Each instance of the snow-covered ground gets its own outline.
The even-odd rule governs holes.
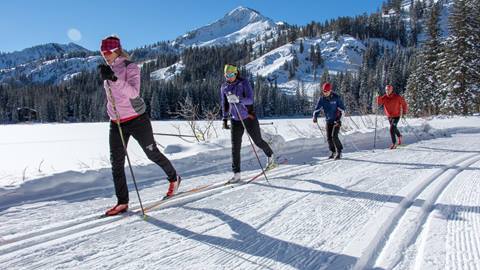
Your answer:
[[[84,173],[104,168],[110,168],[108,138],[109,122],[102,123],[48,124],[34,124],[0,125],[0,152],[10,154],[1,156],[0,179],[0,188],[15,188],[33,179],[50,176],[54,174],[75,172]],[[194,144],[185,141],[195,141],[185,136],[184,140],[174,137],[166,136],[155,136],[160,147],[165,147],[169,158],[176,159],[187,157],[200,153],[211,155],[213,150],[226,159],[230,158],[230,150],[226,150],[230,145],[230,132],[221,129],[221,121],[216,121],[211,140],[207,143]],[[310,144],[324,143],[315,138],[322,135],[316,126],[308,119],[291,119],[273,120],[267,119],[260,122],[267,124],[275,123],[272,125],[262,125],[263,129],[270,134],[279,135],[291,145],[297,141],[309,140]],[[368,117],[353,117],[351,122],[348,117],[344,126],[349,133],[356,132],[355,138],[360,134],[372,132],[374,128],[374,116]],[[181,129],[183,135],[192,135],[191,131],[185,122],[177,121],[155,121],[152,123],[154,132],[163,133],[178,134],[178,129]],[[133,164],[139,166],[151,164],[135,140],[132,140],[129,150],[131,158]],[[387,123],[386,118],[379,118],[378,127],[385,127]],[[424,120],[410,120],[411,124],[420,125]],[[373,133],[364,136],[374,138]],[[206,124],[200,121],[199,126],[203,126]]]
[[[132,185],[130,194],[132,214],[98,220],[98,215],[115,202],[108,160],[108,123],[82,124],[8,125],[0,127],[1,140],[0,235],[0,269],[289,269],[480,269],[479,241],[480,165],[480,130],[479,117],[465,117],[425,119],[408,119],[400,124],[406,146],[395,150],[387,150],[389,139],[385,119],[378,116],[376,149],[373,148],[374,116],[345,118],[342,138],[345,147],[343,160],[336,161],[326,160],[327,148],[320,131],[307,119],[262,120],[264,133],[277,155],[289,161],[268,173],[269,183],[262,177],[249,184],[226,186],[220,184],[230,176],[230,150],[229,133],[216,126],[218,136],[207,143],[189,143],[173,137],[157,137],[183,178],[181,190],[210,185],[199,192],[172,199],[160,205],[156,205],[167,188],[164,173],[155,165],[151,164],[133,140],[129,147],[144,206],[151,207],[145,220],[138,213],[138,201]],[[245,137],[242,152],[243,178],[258,174],[258,166]],[[175,124],[187,134],[188,129],[183,122],[162,122],[153,122],[155,132],[176,132]]]

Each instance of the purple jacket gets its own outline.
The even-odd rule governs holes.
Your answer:
[[[230,114],[233,119],[239,121],[238,114],[234,105],[228,103],[227,95],[231,94],[235,94],[239,97],[240,103],[236,104],[242,119],[243,120],[247,118],[249,113],[253,114],[253,108],[254,96],[253,91],[250,84],[248,80],[239,78],[232,83],[224,82],[221,87],[221,100],[223,116],[223,119],[227,119]]]
[[[118,79],[115,82],[107,80],[104,81],[104,86],[107,96],[107,111],[111,120],[117,120],[117,115],[113,108],[113,101],[121,121],[127,119],[143,114],[146,110],[146,106],[143,100],[140,96],[140,68],[134,63],[129,61],[124,57],[118,57],[110,66]],[[109,92],[109,87],[111,88],[113,100],[112,101]]]

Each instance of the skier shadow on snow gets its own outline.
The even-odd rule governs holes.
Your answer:
[[[307,182],[318,185],[331,191],[318,190],[306,189],[298,189],[289,187],[274,185],[269,185],[261,183],[255,183],[255,185],[285,190],[294,192],[307,193],[322,195],[343,197],[350,198],[364,199],[377,201],[381,202],[385,202],[400,203],[405,197],[394,195],[383,194],[361,191],[356,191],[347,189],[337,185],[326,183],[316,180],[297,179],[293,178],[288,178],[291,180]],[[418,200],[418,204],[423,204],[423,200]],[[417,204],[417,202],[414,203]]]
[[[383,194],[361,191],[356,191],[344,188],[340,186],[315,180],[289,178],[290,180],[308,182],[331,190],[332,191],[310,190],[305,190],[275,185],[269,185],[261,183],[253,183],[256,185],[273,188],[296,192],[307,193],[331,196],[371,200],[380,202],[399,203],[406,198],[405,197],[396,195]],[[439,211],[443,219],[448,220],[465,220],[459,215],[461,212],[474,213],[480,213],[480,208],[477,206],[470,206],[450,204],[440,204],[436,203],[430,208],[428,212],[435,210]],[[420,207],[424,205],[425,201],[421,199],[417,199],[404,206],[407,208],[411,206]]]
[[[328,265],[335,258],[335,262],[340,262],[341,266],[337,265],[333,268],[329,267],[326,269],[349,269],[355,264],[358,258],[346,255],[325,251],[321,251],[306,247],[269,236],[260,232],[252,226],[218,210],[207,208],[196,208],[184,206],[186,210],[198,211],[215,216],[229,226],[231,230],[235,232],[232,239],[209,235],[203,235],[149,216],[146,221],[153,225],[185,237],[222,250],[222,252],[227,252],[234,256],[236,256],[267,269],[273,269],[267,265],[242,257],[241,253],[253,256],[261,257],[289,265],[297,269],[318,269],[322,266]]]

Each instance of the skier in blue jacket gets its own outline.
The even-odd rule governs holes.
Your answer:
[[[227,64],[224,68],[224,76],[226,81],[223,83],[220,90],[221,94],[221,101],[223,116],[223,129],[230,129],[228,125],[228,117],[231,116],[231,131],[232,155],[232,168],[234,175],[229,181],[231,183],[237,182],[241,180],[240,173],[240,152],[244,128],[241,121],[243,121],[247,130],[253,141],[258,147],[262,149],[267,157],[267,168],[274,165],[274,161],[273,152],[270,146],[262,138],[259,123],[254,111],[254,94],[249,81],[238,76],[238,69],[235,65]]]
[[[332,85],[327,82],[322,85],[323,96],[319,98],[318,102],[313,113],[313,122],[317,124],[317,118],[319,114],[321,109],[323,108],[325,116],[326,121],[326,125],[327,139],[331,153],[329,159],[334,159],[336,160],[341,158],[341,153],[343,149],[342,143],[340,141],[338,135],[340,130],[342,113],[345,109],[344,104],[340,96],[332,92]]]

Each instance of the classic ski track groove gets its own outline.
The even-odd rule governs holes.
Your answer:
[[[394,243],[387,241],[385,246],[382,250],[382,252],[389,249],[386,248],[393,246],[393,250],[397,251],[392,255],[393,259],[390,259],[388,269],[396,267],[404,257],[405,252],[407,251],[408,247],[415,243],[427,221],[432,212],[433,207],[440,197],[459,174],[467,168],[480,160],[480,157],[474,156],[457,164],[458,168],[450,168],[427,186],[432,187],[432,190],[425,194],[425,200],[418,213],[410,211],[412,208],[407,209],[405,213],[397,223],[396,228],[400,228],[400,225],[407,216],[414,216],[417,222],[413,223],[407,223],[403,229],[408,228],[407,232],[401,232],[403,240],[398,248],[398,243]],[[392,235],[394,234],[396,229],[393,230]]]
[[[326,234],[319,229],[315,232],[319,237],[314,238],[307,244],[304,246],[310,246],[314,243],[318,242],[318,238],[334,239],[336,235],[344,229],[344,228],[355,225],[357,221],[357,217],[361,215],[365,209],[365,205],[360,208],[356,207],[350,207],[348,203],[352,202],[359,204],[354,198],[352,198],[341,201],[349,209],[343,212],[349,213],[344,215],[342,221],[337,230],[331,231],[330,229]],[[307,256],[306,258],[292,257],[285,261],[284,264],[297,265],[302,265],[302,268],[309,269],[315,269],[316,264],[318,264],[317,258]],[[330,214],[338,214],[338,209],[328,206],[324,212],[327,217]],[[268,263],[270,258],[275,256],[264,255],[267,258],[257,258],[256,262],[259,264],[264,263]],[[271,250],[271,252],[266,254],[273,254],[279,250],[274,249],[270,249],[267,247],[273,243],[263,243],[263,248],[266,250]],[[315,246],[315,249],[322,249],[325,243],[324,242]],[[330,197],[325,194],[318,195],[317,193],[318,199]],[[314,193],[310,193],[303,196],[300,200],[306,199]],[[239,263],[235,268],[245,269],[246,266],[242,268],[242,263]],[[361,191],[363,192],[367,192],[373,189],[374,187],[370,189]],[[331,258],[324,258],[329,261],[335,258],[329,257]],[[380,184],[386,182],[387,179],[378,183]],[[253,255],[249,255],[248,259],[253,258]],[[236,255],[242,254],[239,250]],[[351,195],[356,194],[356,192],[352,192]],[[375,207],[374,205],[370,205],[368,206]],[[283,233],[287,234],[289,233],[285,232]]]
[[[226,247],[224,247],[221,249],[216,248],[225,254],[225,256],[217,259],[217,260],[221,265],[223,261],[226,264],[230,263],[231,255],[243,259],[243,261],[234,266],[229,264],[229,268],[234,269],[246,269],[241,267],[241,265],[246,262],[255,264],[262,269],[273,269],[263,263],[268,263],[268,259],[257,258],[254,260],[252,259],[256,256],[244,254],[241,250],[235,251]],[[310,196],[314,194],[309,193],[304,195],[290,196],[294,197],[294,201],[287,202],[287,207],[290,207],[296,204]],[[192,248],[186,248],[179,251],[175,251],[172,255],[168,256],[168,258],[180,257],[184,254],[192,251]],[[267,242],[263,244],[263,249],[269,250],[268,247],[273,243]],[[261,241],[257,240],[255,241],[250,241],[253,243],[245,248],[248,249],[253,246],[258,245],[256,241]],[[224,225],[226,225],[222,223],[206,231],[210,231]],[[205,259],[217,255],[213,253],[205,256]],[[166,247],[169,248],[174,247],[181,243],[177,243]],[[157,264],[161,264],[166,258],[163,258],[159,261],[157,261]],[[215,248],[217,247],[211,244],[206,244]],[[198,246],[194,248],[203,248]],[[286,209],[285,207],[282,211]]]
[[[93,215],[86,219],[74,222],[74,224],[67,224],[22,236],[17,239],[7,239],[0,247],[0,255],[8,254],[21,249],[30,247],[50,241],[56,240],[73,234],[80,234],[92,229],[126,220],[130,217],[134,216],[142,218],[141,212],[138,207],[134,207],[126,213],[121,215],[110,217],[101,218],[97,215]],[[155,207],[157,208],[183,202],[190,197],[204,193],[210,193],[214,190],[219,189],[218,193],[236,186],[234,185],[229,185],[225,186],[222,182],[197,193],[193,193],[176,198],[175,197],[168,200],[151,202],[156,205]],[[205,196],[199,196],[199,199],[210,196],[212,194],[208,194]],[[12,245],[11,247],[3,248],[4,246],[8,246]],[[157,205],[159,202],[163,202],[161,204]],[[18,246],[14,244],[19,243]],[[150,210],[154,208],[153,206]],[[21,243],[23,241],[26,243]]]
[[[58,226],[52,227],[45,229],[40,229],[36,231],[21,235],[15,237],[10,239],[4,239],[0,244],[0,249],[1,246],[17,242],[23,240],[60,230],[81,224],[99,220],[99,215],[93,214],[82,219],[78,219]],[[187,196],[182,196],[180,197],[174,197],[169,200],[161,201],[163,200],[157,200],[144,203],[145,207],[144,208],[149,210],[153,209],[156,204],[161,205],[174,202],[180,199],[183,199]],[[214,188],[229,187],[236,185],[226,186],[224,185],[225,181],[220,183],[214,183],[192,188],[193,189],[199,189],[203,187],[207,187],[202,191],[201,192],[210,190]],[[129,213],[134,214],[131,212],[137,212],[141,209],[139,207],[136,203],[131,209]],[[107,218],[112,222],[122,218],[119,218],[126,215],[121,215],[123,216],[111,217]],[[247,178],[257,175],[257,173],[253,173],[249,175],[248,174]],[[197,194],[193,192],[188,194],[190,195]],[[281,172],[276,169],[274,173]],[[190,192],[188,190],[184,192]],[[286,169],[284,168],[282,171]]]
[[[381,228],[375,235],[354,266],[353,269],[371,269],[374,265],[377,259],[388,244],[388,240],[399,224],[402,218],[405,214],[413,205],[418,196],[437,179],[448,172],[450,170],[455,170],[446,182],[447,185],[462,171],[472,164],[480,160],[477,154],[469,154],[437,170],[418,184],[416,188],[411,191],[396,207],[391,213]],[[440,190],[438,190],[437,194],[425,202],[422,208],[422,216],[418,219],[422,221],[417,223],[418,229],[424,224],[429,213],[430,206],[435,202],[439,195],[446,187],[446,185],[442,185]],[[409,236],[413,238],[416,234]],[[465,165],[458,166],[463,163]],[[461,167],[457,169],[454,167]]]
[[[129,217],[134,216],[138,216],[140,210],[137,206],[132,208],[128,213],[121,216],[111,217],[103,219],[98,219],[98,215],[92,215],[86,218],[58,226],[40,230],[23,235],[10,239],[6,239],[0,243],[0,256],[6,255],[21,249],[31,247],[50,241],[56,240],[74,234],[78,234],[96,228],[125,220]],[[152,208],[149,212],[155,207],[154,213],[166,207],[198,200],[221,193],[225,190],[245,185],[245,183],[229,185],[225,186],[223,181],[223,183],[213,184],[204,190],[176,198],[175,197],[166,201],[152,201],[144,205],[158,204],[160,202],[160,205]],[[288,166],[284,168],[280,167],[273,170],[271,174],[272,178],[277,177],[286,173],[291,173],[291,169]],[[307,169],[311,169],[313,165],[307,164],[297,166],[295,172],[297,173],[302,172]],[[372,153],[369,151],[357,153],[353,152],[350,156],[354,157],[363,157]],[[334,160],[322,160],[315,163],[314,166],[322,165],[334,162]],[[257,172],[247,175],[247,179],[257,175]],[[207,195],[201,196],[202,193],[208,193]],[[193,199],[189,197],[194,197]]]
[[[231,255],[244,259],[235,266],[230,265],[233,270],[238,268],[242,269],[251,267],[251,265],[241,267],[243,263],[251,263],[253,262],[260,265],[261,269],[270,268],[266,266],[269,262],[269,259],[265,258],[255,258],[255,261],[253,255],[247,255],[240,251],[236,251],[228,250],[228,248],[224,248],[219,250],[225,253],[225,257],[216,259],[221,264],[222,260],[226,263],[230,260]],[[353,207],[349,211],[345,211],[350,214],[345,217],[344,223],[342,223],[341,228],[352,226],[357,221],[356,218],[364,212],[367,207],[377,208],[381,205],[371,205],[365,206],[361,205],[363,208]],[[313,195],[320,196],[317,198],[328,198],[329,194],[321,194],[307,193],[309,194],[297,196],[294,202],[287,205],[291,207],[303,200],[304,200]],[[180,250],[160,260],[155,263],[160,264],[169,258],[181,257],[181,255],[192,251],[191,247]],[[314,258],[306,258],[314,262],[303,263],[303,260],[293,257],[284,263],[294,262],[304,266],[314,263],[317,263]],[[171,248],[176,246],[191,238],[186,236],[183,240],[168,246],[163,246],[163,251],[167,251]],[[368,190],[364,190],[356,192],[351,192],[351,194],[357,194],[361,192],[367,192],[376,188],[380,185],[389,181],[385,179],[377,184],[379,185],[372,186]],[[351,202],[357,204],[361,204],[354,198],[349,198],[342,201],[345,206],[349,206]],[[319,237],[326,237],[325,234],[321,235],[321,233],[317,231],[318,237],[311,240],[310,245],[316,242]],[[330,166],[328,169],[320,171],[322,175],[328,174],[335,166]],[[268,242],[262,243],[265,250],[271,250],[267,247],[273,243]],[[340,229],[335,232],[330,232],[328,235],[333,238],[338,231],[343,231]],[[215,229],[224,224],[220,224],[203,232],[204,233]],[[252,244],[245,249],[247,249],[259,243],[252,241]],[[217,255],[215,254],[206,255],[205,259]],[[323,244],[315,246],[315,250],[321,248]],[[272,250],[271,255],[272,254],[277,251]],[[265,255],[269,258],[274,256]],[[322,162],[319,166],[326,164]],[[329,163],[334,163],[336,162],[330,161]],[[330,213],[334,214],[334,210]],[[193,247],[195,248],[201,248],[203,247]],[[311,268],[311,266],[305,268]]]
[[[98,215],[91,215],[85,218],[66,223],[58,226],[42,229],[9,239],[4,239],[0,244],[0,255],[4,255],[15,251],[19,249],[34,246],[44,242],[58,239],[71,234],[70,231],[74,231],[79,233],[84,230],[87,230],[117,222],[131,216],[139,214],[140,207],[134,206],[128,213],[120,216],[104,218],[99,220]],[[217,194],[229,189],[244,185],[246,183],[227,185],[226,187],[223,182],[204,186],[209,186],[198,192],[190,193],[180,197],[175,197],[165,201],[158,200],[145,203],[146,207],[144,208],[150,208],[148,212],[153,212],[150,210],[155,209],[157,211],[165,206],[171,206],[177,203],[185,203],[189,197],[199,197],[192,200],[193,201]],[[54,234],[57,232],[58,234],[55,238],[55,234],[46,240],[40,241],[32,241],[33,243],[26,243],[17,247],[10,245],[50,234]],[[271,172],[270,176],[275,177],[291,172],[289,167],[280,166]],[[295,173],[302,172],[307,169],[312,169],[310,164],[296,166]],[[317,165],[322,165],[334,162],[334,160],[322,160],[314,164]],[[370,154],[370,152],[353,154],[354,157],[361,157]],[[246,176],[247,179],[257,175],[257,173],[253,173]],[[205,196],[198,196],[205,192],[209,192],[212,193]],[[158,204],[157,206],[151,207],[152,203],[154,205]],[[12,246],[8,248],[3,248],[6,246]],[[211,192],[218,190],[218,192]]]
[[[21,235],[15,237],[10,239],[4,239],[0,244],[0,250],[2,246],[45,234],[64,229],[74,226],[94,221],[98,221],[98,214],[93,214],[84,218],[75,220],[61,225],[44,229],[40,229],[36,231]],[[180,197],[175,197],[167,201],[158,200],[146,202],[144,208],[151,210],[150,208],[156,208],[151,205],[171,203],[187,196],[182,196]],[[218,188],[225,187],[224,182],[220,183],[216,183],[208,184],[197,187],[191,189],[200,189],[205,186],[205,189],[201,192],[210,190],[214,188]],[[140,210],[139,206],[136,204],[131,207],[129,213],[134,214],[131,212],[137,212]],[[113,217],[107,218],[112,222],[116,221],[117,219],[121,219],[119,215],[118,217]],[[183,192],[187,192],[190,194],[197,194],[194,192],[190,192],[189,193],[190,189]],[[253,177],[257,173],[253,173],[246,178]]]
[[[184,249],[175,251],[172,255],[166,256],[164,256],[161,260],[157,261],[157,264],[161,264],[161,263],[169,258],[174,258],[172,257],[178,256],[184,253],[192,250],[193,249],[189,247]],[[173,247],[175,247],[181,244],[190,239],[192,238],[190,237],[183,237],[182,240],[175,243],[171,245],[165,246],[163,246],[162,250],[164,251],[168,251]],[[312,194],[306,194],[308,195],[298,196],[290,196],[295,198],[295,200],[293,203],[289,203],[288,206],[289,207],[299,202],[305,198],[311,195]],[[225,224],[221,222],[218,224],[199,233],[203,234],[214,230],[218,228],[218,227],[225,226]],[[242,255],[241,252],[229,251],[222,250],[231,255],[233,254],[236,256],[245,257],[245,255]],[[150,254],[150,256],[157,256],[154,254]],[[210,256],[214,256],[216,254],[211,254]],[[236,269],[236,267],[232,267],[232,269]],[[300,198],[298,201],[296,198]],[[213,245],[208,244],[212,247]],[[285,210],[284,208],[282,211]],[[198,247],[193,247],[196,248]]]
[[[120,216],[109,217],[103,219],[99,219],[98,215],[91,215],[86,218],[66,223],[59,226],[39,230],[9,239],[4,239],[0,244],[0,256],[8,255],[18,250],[31,247],[42,244],[46,242],[57,240],[73,234],[80,234],[92,229],[126,220],[133,215],[139,217],[140,211],[139,206],[134,206],[127,213]],[[176,198],[172,198],[163,202],[161,200],[145,203],[146,206],[160,203],[159,205],[150,209],[149,213],[156,212],[161,210],[166,207],[172,206],[198,200],[215,195],[232,188],[239,188],[247,183],[234,184],[225,186],[223,181],[222,183],[214,184],[204,190]],[[299,173],[312,168],[312,166],[318,166],[328,164],[334,162],[342,162],[329,159],[323,159],[311,165],[309,164],[295,166],[295,173]],[[286,167],[280,166],[270,173],[273,178],[281,176],[292,172],[292,167]],[[357,152],[352,152],[348,157],[360,157],[367,156],[371,154],[376,154],[381,151],[391,151],[389,150],[378,150],[375,152],[367,151]],[[251,178],[259,173],[251,173],[246,178]],[[203,193],[210,193],[203,196],[199,196]],[[259,177],[254,183],[263,177]],[[157,210],[151,211],[153,209]]]
[[[94,187],[83,189],[80,191],[74,191],[46,197],[42,197],[41,199],[34,199],[30,200],[22,201],[22,204],[36,203],[40,201],[57,200],[76,195],[84,193],[88,193],[94,191],[99,191],[107,189],[111,189],[111,186],[101,186],[99,187]],[[215,165],[207,166],[195,169],[185,171],[185,176],[196,177],[196,173],[206,170],[210,168],[215,168],[223,165],[228,167],[229,162],[222,162],[220,163],[215,163]],[[158,180],[158,177],[147,177],[149,178],[144,178],[136,182],[139,184],[139,185],[153,181]],[[2,205],[1,209],[5,209],[16,206],[18,205],[14,203],[10,203],[12,204]],[[91,195],[87,195],[83,196],[78,197],[79,200],[83,199],[87,199],[91,197]],[[208,171],[214,173],[219,172],[225,170],[217,169],[218,170]],[[133,184],[128,184],[129,189],[133,189]]]
[[[446,188],[447,190],[440,195],[437,202],[443,203],[445,208],[449,204],[455,205],[443,210],[447,213],[440,213],[441,209],[435,209],[427,219],[425,228],[422,232],[422,238],[417,250],[413,269],[422,269],[424,260],[433,261],[439,264],[439,260],[445,263],[444,269],[460,269],[468,266],[471,269],[476,269],[480,260],[480,218],[478,214],[480,211],[480,207],[476,206],[480,201],[480,194],[478,191],[480,188],[480,181],[479,174],[472,173],[471,177],[464,177],[460,180],[454,182]],[[433,255],[434,258],[424,257],[429,247],[434,243],[426,242],[426,238],[428,237],[432,230],[430,222],[435,212],[445,217],[445,235],[443,239],[446,248],[444,256],[441,257]],[[470,206],[462,209],[463,204],[464,205]],[[450,188],[454,192],[447,192]],[[476,163],[477,169],[480,164]],[[433,252],[429,252],[431,257]],[[467,254],[471,256],[466,258]]]
[[[317,230],[315,233],[319,236],[313,239],[305,246],[311,246],[313,243],[318,242],[318,238],[334,239],[343,229],[354,225],[358,222],[358,217],[365,211],[371,211],[372,209],[381,207],[379,204],[363,205],[355,198],[355,194],[372,191],[379,186],[389,181],[388,179],[384,179],[384,180],[369,188],[357,192],[353,191],[349,192],[350,196],[349,197],[340,199],[343,205],[349,209],[342,211],[349,214],[344,215],[341,224],[334,224],[339,226],[335,231],[328,230],[326,235],[322,230]],[[318,264],[317,258],[310,257],[304,258],[292,257],[283,263],[294,265],[302,265],[302,268],[311,269],[315,269]],[[332,207],[328,204],[324,212],[326,216],[338,214],[338,209]],[[331,196],[327,194],[316,194],[320,200],[323,198],[331,199]],[[268,263],[268,259],[264,258],[257,258],[257,263]],[[315,249],[322,249],[325,243],[322,243],[315,245]],[[335,255],[325,259],[330,262],[335,259]],[[310,193],[303,197],[302,200],[310,196],[314,193]],[[269,243],[265,243],[264,248],[268,250]],[[323,267],[328,267],[328,263],[326,263]],[[326,169],[325,173],[331,170]],[[236,267],[241,267],[241,263]],[[356,205],[360,205],[361,207],[356,207]],[[255,256],[251,256],[248,258],[252,258]],[[330,169],[334,169],[332,166]],[[357,183],[351,186],[355,186]],[[376,195],[372,195],[373,198]],[[364,198],[364,200],[369,198]]]
[[[281,171],[277,169],[271,173],[273,174],[271,175],[275,175],[275,177],[279,177],[276,174],[281,175],[285,174],[283,170],[289,170],[292,168],[285,168],[281,170]],[[322,166],[320,165],[331,163],[336,161],[326,160],[321,160],[321,161],[314,164],[313,166]],[[308,168],[308,169],[313,168],[309,165],[298,165],[300,166],[296,166],[296,168],[303,167],[299,170],[294,171],[296,172],[303,171]],[[116,221],[111,221],[113,222],[107,222],[106,224],[102,224],[89,228],[84,229],[88,230],[93,228],[102,226],[107,224],[108,223],[112,223]],[[207,229],[205,232],[207,232],[213,230],[219,226],[215,226],[215,227]],[[348,201],[353,201],[357,204],[356,199],[348,199]],[[304,199],[307,197],[312,194],[309,194],[305,196],[300,199]],[[293,258],[290,259],[297,261],[298,264],[298,257],[297,259]],[[372,190],[370,189],[366,190],[362,190],[362,192]],[[344,226],[348,226],[348,224],[344,224]],[[353,195],[357,192],[352,192]],[[365,206],[369,207],[369,204]],[[61,236],[57,238],[62,238],[62,236]],[[259,264],[262,261],[258,261]],[[357,155],[360,156],[365,156],[363,155]],[[219,193],[214,193],[216,194],[211,194],[214,195]],[[389,151],[391,150],[387,150],[385,151]],[[384,182],[386,181],[382,181],[382,183]],[[136,221],[134,222],[138,222],[140,221]],[[128,217],[131,216],[130,214]],[[206,197],[201,197],[204,198]],[[55,239],[50,239],[53,240]],[[228,252],[231,253],[233,252]],[[241,262],[240,265],[242,264]]]
[[[448,223],[447,241],[453,246],[454,256],[447,256],[445,267],[451,267],[451,269],[459,269],[466,266],[470,267],[470,269],[474,269],[478,268],[478,263],[476,266],[474,262],[478,262],[478,258],[480,253],[480,235],[479,237],[480,227],[479,225],[480,221],[478,215],[480,207],[476,206],[475,209],[469,208],[463,212],[463,217],[472,222],[472,226],[470,226],[463,221],[462,215],[456,215],[455,219]],[[478,205],[480,195],[477,189],[472,188],[471,182],[463,180],[462,187],[457,190],[456,195],[461,198],[455,198],[456,205],[464,205],[463,202],[472,202],[466,205]],[[453,238],[453,241],[448,239],[449,237]],[[464,227],[474,227],[467,229]],[[471,257],[472,253],[474,258]]]

